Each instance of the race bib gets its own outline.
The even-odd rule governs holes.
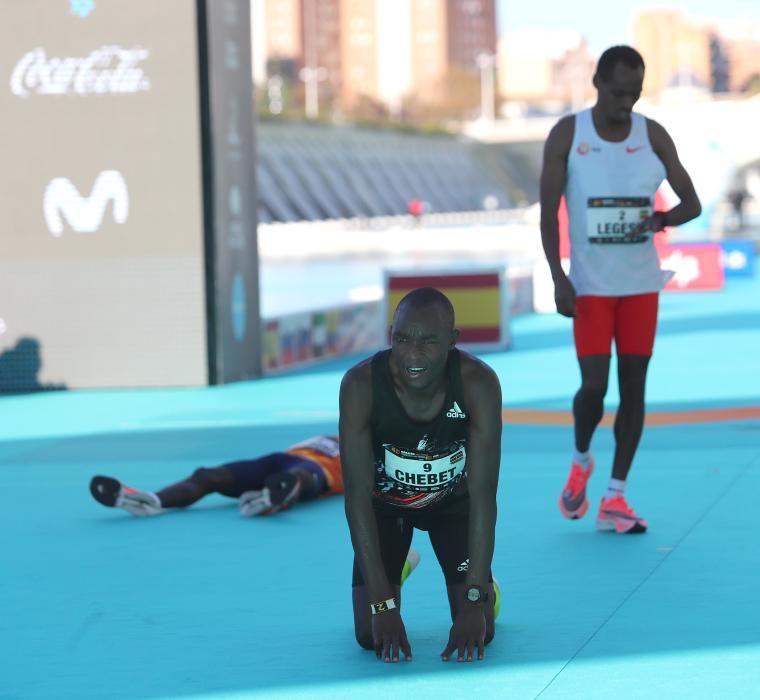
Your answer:
[[[608,197],[606,198],[588,198],[587,203],[587,233],[589,242],[596,244],[621,244],[642,243],[648,240],[650,232],[635,233],[636,229],[641,222],[651,215],[652,207],[650,198],[644,197]]]
[[[390,482],[400,489],[411,491],[433,492],[452,487],[453,482],[457,481],[464,471],[466,460],[466,452],[463,445],[455,443],[447,452],[434,455],[405,450],[389,445],[384,445],[385,454],[384,461],[385,475]]]

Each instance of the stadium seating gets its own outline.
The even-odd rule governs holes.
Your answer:
[[[485,208],[509,208],[515,205],[515,194],[524,199],[536,173],[524,171],[519,153],[513,160],[503,146],[475,144],[453,136],[412,134],[389,130],[282,122],[262,122],[256,127],[259,220],[264,223],[387,216],[407,214],[410,200],[424,201],[425,213],[480,211]]]

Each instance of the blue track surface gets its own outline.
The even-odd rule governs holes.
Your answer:
[[[571,444],[569,426],[505,425],[495,567],[504,595],[497,635],[482,663],[459,665],[439,661],[450,627],[442,577],[424,533],[414,535],[423,560],[404,588],[404,615],[415,657],[411,664],[383,665],[353,641],[350,595],[351,549],[340,498],[300,506],[271,518],[242,520],[233,502],[216,495],[185,511],[145,520],[103,508],[91,499],[86,485],[94,473],[111,474],[135,486],[152,490],[185,476],[196,467],[275,450],[306,436],[336,429],[338,384],[348,361],[296,375],[216,388],[179,390],[71,392],[0,399],[0,548],[4,556],[0,581],[0,699],[329,698],[622,698],[757,698],[760,693],[760,553],[754,533],[755,507],[760,490],[760,419],[648,427],[631,476],[630,500],[650,520],[650,533],[636,538],[595,533],[592,510],[583,521],[562,520],[555,504],[566,475]],[[760,406],[760,281],[732,279],[724,293],[665,295],[647,402],[651,411]],[[579,380],[566,319],[534,316],[514,320],[514,350],[484,357],[498,370],[509,408],[566,410]],[[594,506],[605,488],[612,450],[612,431],[600,428],[593,444],[599,468],[589,487]],[[613,381],[607,408],[614,408],[617,393]]]

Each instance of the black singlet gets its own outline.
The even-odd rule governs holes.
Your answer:
[[[380,502],[404,508],[425,508],[452,495],[466,492],[466,476],[467,446],[470,420],[464,400],[462,384],[459,351],[455,349],[449,353],[446,369],[446,397],[440,413],[430,422],[415,421],[408,416],[394,390],[389,364],[390,350],[379,351],[372,359],[373,400],[371,422],[375,470],[374,498]]]

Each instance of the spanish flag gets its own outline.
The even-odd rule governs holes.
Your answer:
[[[501,281],[499,272],[469,272],[431,275],[417,275],[405,276],[394,274],[388,276],[388,324],[390,325],[396,307],[402,298],[412,290],[423,287],[434,287],[446,295],[454,306],[456,325],[460,332],[458,343],[466,344],[499,343],[502,337],[501,330],[502,317],[501,308]]]

